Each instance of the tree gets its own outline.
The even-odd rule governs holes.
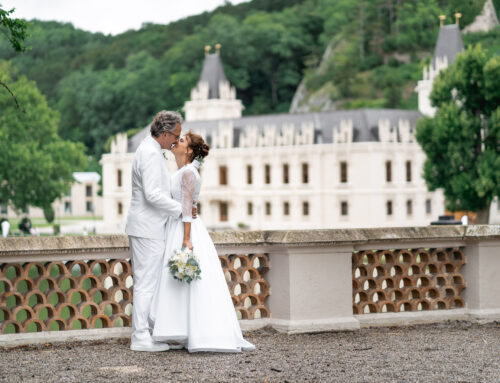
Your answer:
[[[424,177],[430,190],[443,188],[446,199],[447,208],[452,211],[465,210],[478,212],[478,223],[488,223],[490,204],[494,197],[500,195],[500,55],[489,59],[479,44],[458,55],[455,64],[441,73],[435,81],[431,95],[431,102],[437,109],[435,117],[421,119],[417,126],[417,139],[427,156],[424,168]]]
[[[22,209],[28,206],[36,206],[48,211],[53,201],[67,192],[73,179],[72,172],[85,166],[84,146],[79,143],[74,143],[62,140],[57,133],[57,129],[59,117],[58,113],[49,108],[45,98],[38,90],[34,82],[30,81],[23,76],[19,76],[10,64],[0,61],[0,81],[11,83],[12,88],[25,108],[25,113],[19,113],[12,98],[5,92],[0,92],[0,150],[2,157],[0,164],[0,176],[2,180],[0,187],[0,203],[10,205],[17,209]]]
[[[64,78],[58,86],[58,93],[59,101],[57,106],[62,115],[60,132],[63,138],[83,142],[87,147],[92,155],[100,156],[103,152],[107,139],[118,132],[145,126],[152,118],[158,110],[171,107],[168,101],[172,99],[173,88],[169,86],[160,61],[153,58],[148,53],[143,51],[128,57],[126,67],[118,69],[111,67],[103,71],[95,71],[87,70],[75,72]],[[190,87],[185,86],[181,88],[189,93]],[[179,108],[182,104],[182,100],[173,107]]]
[[[25,21],[18,19],[14,19],[9,16],[15,11],[13,10],[7,11],[1,8],[1,3],[0,6],[0,32],[4,33],[9,41],[13,49],[17,52],[24,52],[26,49],[23,43],[24,40],[27,36],[27,24]],[[14,94],[6,83],[0,80],[0,85],[6,89],[14,100],[18,108],[20,107],[17,99]]]
[[[244,32],[248,39],[248,43],[255,48],[255,55],[248,58],[248,63],[255,69],[251,74],[251,80],[261,93],[257,93],[255,97],[258,101],[259,96],[265,96],[265,104],[268,111],[273,112],[282,112],[288,109],[290,100],[300,82],[302,66],[301,59],[307,55],[310,42],[310,37],[305,33],[300,21],[300,15],[290,10],[279,14],[254,13],[245,19],[243,26]],[[259,110],[259,105],[253,105],[253,109]]]

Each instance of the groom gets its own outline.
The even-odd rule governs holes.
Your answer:
[[[166,351],[170,347],[165,343],[154,342],[150,334],[148,318],[150,313],[152,299],[160,277],[165,245],[165,225],[169,216],[176,217],[181,216],[181,204],[171,198],[170,187],[170,177],[166,162],[162,154],[162,149],[170,149],[179,139],[181,132],[182,116],[176,112],[162,110],[158,113],[151,124],[150,134],[145,138],[136,151],[132,166],[132,197],[125,230],[129,237],[134,277],[131,350],[138,351]],[[193,217],[197,211],[193,208]]]

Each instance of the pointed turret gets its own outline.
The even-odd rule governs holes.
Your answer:
[[[208,83],[209,87],[209,99],[216,99],[220,98],[219,89],[219,84],[228,82],[227,78],[226,78],[222,64],[219,53],[215,53],[211,54],[208,54],[205,58],[199,82]]]
[[[205,58],[199,81],[196,87],[191,90],[191,100],[186,102],[184,109],[186,113],[186,121],[240,118],[243,106],[240,100],[236,99],[236,90],[230,84],[226,77],[220,56],[221,45],[216,43],[216,53],[210,53],[211,47],[206,45],[205,50]]]
[[[444,60],[446,57],[446,62],[450,65],[454,62],[457,55],[464,50],[464,47],[459,26],[458,24],[449,24],[441,27],[439,33],[433,56],[432,64],[436,67],[437,60]]]
[[[430,95],[432,88],[433,82],[441,70],[445,69],[454,63],[457,55],[464,50],[464,47],[459,26],[460,13],[455,13],[456,23],[448,25],[443,25],[445,18],[442,14],[440,17],[441,25],[432,60],[429,66],[423,68],[423,80],[419,81],[417,86],[419,110],[422,114],[433,117],[435,113],[435,109],[430,102]]]

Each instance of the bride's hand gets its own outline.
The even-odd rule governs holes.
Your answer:
[[[193,246],[190,240],[183,240],[183,244],[182,246],[187,248],[192,251],[193,250]]]

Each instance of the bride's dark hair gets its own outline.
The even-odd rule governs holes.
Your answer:
[[[192,149],[192,153],[190,159],[191,162],[198,157],[205,158],[209,153],[210,147],[204,140],[200,135],[196,134],[190,131],[186,135],[188,142],[188,147]]]

